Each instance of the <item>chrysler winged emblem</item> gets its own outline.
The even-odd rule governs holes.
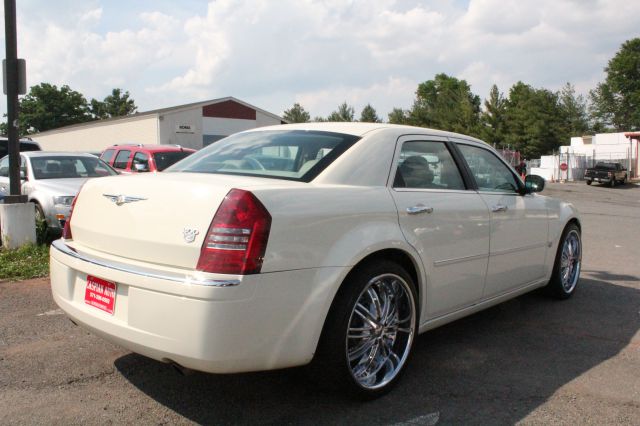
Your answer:
[[[183,231],[183,236],[186,243],[190,243],[194,242],[199,232],[198,230],[189,228],[184,228]]]
[[[123,195],[121,194],[117,195],[107,194],[103,194],[103,196],[113,202],[118,206],[120,206],[126,203],[130,203],[133,202],[146,200],[146,198],[130,196]]]

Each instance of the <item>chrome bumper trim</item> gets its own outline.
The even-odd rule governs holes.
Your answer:
[[[241,280],[224,280],[203,278],[190,275],[158,270],[103,259],[80,251],[67,245],[61,238],[53,242],[51,247],[65,254],[82,261],[95,265],[115,270],[145,277],[166,280],[176,282],[183,284],[208,286],[213,287],[232,287],[240,284]]]

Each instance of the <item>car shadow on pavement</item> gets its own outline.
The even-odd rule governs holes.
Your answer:
[[[489,424],[518,422],[544,403],[560,388],[617,354],[627,346],[640,327],[638,316],[640,290],[613,284],[600,280],[583,278],[573,298],[560,302],[536,292],[523,296],[419,336],[415,342],[413,357],[402,380],[391,393],[375,401],[361,402],[345,398],[338,392],[319,391],[300,369],[233,375],[217,375],[198,373],[188,376],[180,376],[169,366],[135,354],[126,355],[114,361],[116,368],[128,381],[154,400],[190,420],[205,424],[394,424],[442,423]]]
[[[628,182],[624,185],[620,184],[616,185],[617,186],[612,187],[608,184],[592,184],[591,187],[594,188],[601,188],[609,190],[630,190],[640,188],[640,184]]]

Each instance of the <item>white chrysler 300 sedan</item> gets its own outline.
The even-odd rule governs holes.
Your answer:
[[[460,134],[414,127],[361,123],[315,123],[269,127],[239,133],[208,146],[160,174],[89,180],[80,191],[63,236],[51,247],[51,279],[53,298],[72,320],[105,338],[142,355],[190,369],[219,373],[275,369],[312,363],[324,378],[362,396],[377,396],[395,384],[407,361],[415,335],[542,286],[558,298],[568,298],[575,290],[581,267],[581,227],[577,211],[570,204],[536,194],[544,185],[544,179],[530,175],[523,183],[509,165],[486,143]]]

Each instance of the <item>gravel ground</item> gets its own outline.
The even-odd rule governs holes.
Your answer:
[[[640,186],[629,185],[613,188],[581,183],[549,184],[543,193],[572,201],[582,213],[584,250],[582,278],[574,298],[560,303],[534,292],[427,333],[417,339],[411,364],[397,389],[379,400],[365,403],[342,399],[341,395],[317,391],[300,369],[263,373],[223,376],[198,373],[185,377],[177,374],[171,367],[131,353],[94,336],[69,322],[51,299],[48,279],[0,283],[0,422],[4,424],[318,424],[551,424],[640,424]]]

